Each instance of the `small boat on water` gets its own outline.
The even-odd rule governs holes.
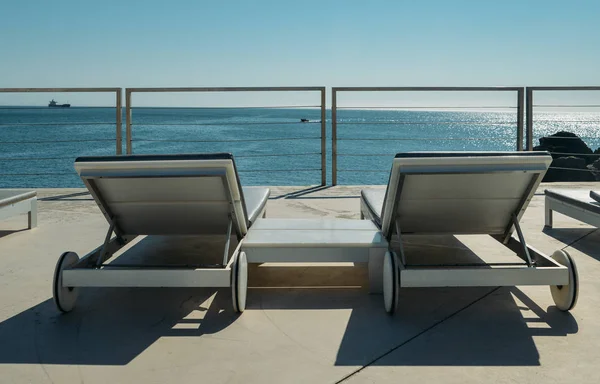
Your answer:
[[[309,122],[309,119],[303,118],[302,117],[301,122]]]
[[[69,104],[57,104],[57,102],[53,99],[49,102],[48,107],[57,107],[64,108],[72,106]]]

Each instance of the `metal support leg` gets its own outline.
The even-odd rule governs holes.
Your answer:
[[[223,261],[222,265],[225,266],[227,265],[229,255],[229,251],[231,235],[233,222],[232,218],[230,216],[227,230],[226,241],[224,250]]]
[[[512,220],[518,235],[521,246],[522,247],[522,251],[528,266],[529,267],[533,266],[533,263],[529,253],[529,251],[525,241],[517,216],[514,214],[512,214]]]
[[[37,227],[37,199],[32,199],[31,202],[30,210],[28,213],[28,228],[31,229]]]
[[[98,254],[98,258],[96,261],[96,267],[100,269],[103,262],[104,256],[106,254],[107,250],[115,225],[114,221],[111,221],[105,240],[103,244],[101,252]]]
[[[403,244],[401,234],[398,218],[395,221],[395,227],[396,235],[398,236],[398,240],[400,245],[400,259],[403,266],[404,266],[408,263],[406,263],[406,259],[403,248]]]
[[[545,226],[552,228],[553,224],[553,212],[551,208],[550,207],[550,202],[548,197],[546,195],[545,200]]]

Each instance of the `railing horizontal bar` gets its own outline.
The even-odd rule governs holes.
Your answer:
[[[578,155],[583,156],[600,156],[600,153],[595,154],[591,153],[592,154],[584,153],[573,153],[555,152],[550,152],[552,151],[548,152],[551,154],[564,155],[569,155],[574,156]]]
[[[321,168],[304,168],[302,169],[271,169],[249,170],[242,170],[238,169],[237,171],[240,173],[245,172],[294,172],[301,171],[306,172],[321,171]],[[0,173],[0,176],[33,176],[56,175],[76,175],[75,171],[71,172],[61,172],[47,173],[49,172],[41,173]]]
[[[304,169],[271,169],[251,170],[242,170],[238,169],[238,172],[242,173],[243,172],[291,172],[291,173],[299,171],[307,172],[308,171],[321,171],[321,168],[306,168]]]
[[[65,111],[66,109],[62,108],[58,108],[38,107],[0,107],[0,111],[4,109],[21,110],[36,110],[43,111],[47,110],[54,111]],[[71,107],[67,110],[79,109],[115,109],[115,107],[113,106],[104,107],[94,106],[88,107],[80,105],[76,107]]]
[[[512,87],[493,86],[489,87],[333,87],[332,92],[345,91],[518,91],[524,88],[520,87]]]
[[[67,175],[76,175],[78,174],[75,171],[71,172],[54,172],[34,173],[4,173],[0,174],[0,176],[46,176]]]
[[[121,91],[122,88],[0,88],[0,92],[20,93],[35,92],[80,92],[84,93],[91,92],[116,92]]]
[[[268,154],[246,155],[235,155],[236,159],[240,158],[244,158],[265,157],[287,157],[304,156],[308,156],[321,155],[321,152],[314,152],[312,153],[299,153],[277,154]]]
[[[51,108],[44,106],[26,106],[22,107],[16,106],[0,106],[0,110],[51,110],[56,111],[67,110],[63,108]],[[115,109],[115,106],[77,106],[73,107],[70,107],[68,110],[87,109]]]
[[[361,140],[368,141],[413,141],[442,140],[496,140],[500,139],[496,137],[488,138],[448,138],[432,137],[430,138],[338,138],[337,141],[363,141]]]
[[[386,106],[355,106],[353,107],[337,107],[338,110],[344,109],[345,110],[375,109],[387,109],[391,110],[396,109],[432,109],[430,110],[439,109],[516,109],[516,106],[392,106],[394,107]]]
[[[311,108],[320,108],[320,105],[290,105],[286,106],[232,106],[212,107],[159,107],[145,106],[131,107],[132,110],[154,109],[190,109],[209,110],[216,109],[220,110],[235,109],[288,109]]]
[[[495,123],[481,122],[459,121],[446,121],[438,122],[434,121],[424,122],[372,122],[368,121],[364,122],[346,122],[338,121],[337,124],[340,125],[360,125],[364,124],[377,125],[420,125],[443,124],[456,124],[479,125],[513,125],[518,122],[499,122]]]
[[[539,137],[535,137],[539,140],[541,138],[545,138],[562,139],[560,140],[567,139],[571,140],[588,139],[598,139],[598,137],[588,137],[584,136],[572,137],[554,136],[537,136]]]
[[[572,168],[556,167],[552,167],[552,166],[548,168],[550,169],[567,170],[574,171],[591,172],[597,172],[599,171],[595,171],[588,169],[584,169]]]
[[[185,142],[194,143],[199,143],[222,142],[257,142],[276,141],[299,140],[318,139],[322,139],[319,137],[288,137],[284,138],[279,138],[257,139],[251,139],[229,140],[173,140],[151,139],[136,139],[131,141],[142,142],[164,142],[187,143]]]
[[[391,156],[395,156],[396,153],[380,154],[355,154],[339,153],[338,151],[338,157],[342,156],[351,157],[375,157],[386,156],[384,157]]]
[[[342,169],[338,168],[338,171],[355,172],[374,172],[387,173],[390,171],[388,170],[370,170],[352,169]]]
[[[74,140],[63,140],[41,141],[0,141],[0,144],[17,144],[48,143],[62,143],[83,142],[100,142],[109,141],[113,142],[115,141],[114,137],[113,139],[96,139]]]
[[[593,91],[600,90],[600,86],[534,86],[532,87],[527,87],[527,89],[535,91],[579,91],[584,90],[582,91],[588,90]]]
[[[600,123],[600,120],[534,120],[533,123],[546,122],[555,122],[576,123]]]
[[[600,105],[596,104],[582,105],[555,105],[547,104],[545,105],[532,105],[535,107],[543,107],[562,108],[595,108],[600,107]]]
[[[66,157],[62,156],[64,157],[49,157],[29,158],[22,157],[8,158],[0,157],[0,161],[28,161],[47,160],[68,159],[73,159],[78,156],[70,156]]]
[[[325,89],[325,87],[320,87],[314,86],[312,87],[176,87],[154,88],[126,88],[126,92],[250,92],[273,91],[321,91]]]
[[[315,152],[311,153],[296,153],[274,154],[268,154],[246,155],[236,155],[235,158],[246,158],[269,157],[289,157],[306,156],[310,156],[321,155],[321,152]],[[4,157],[0,157],[0,161],[29,161],[48,160],[69,159],[73,159],[78,156],[62,156],[60,157],[42,157],[34,158],[18,157],[8,158]]]
[[[146,124],[146,123],[131,124],[131,126],[142,126],[140,127],[147,126],[234,126],[241,125],[239,126],[252,125],[290,125],[321,124],[321,121],[316,121],[302,122],[298,121],[298,122],[252,122],[243,123],[245,122],[231,123],[150,123]]]
[[[52,122],[50,123],[24,123],[4,124],[0,124],[0,127],[23,126],[48,126],[63,125],[67,126],[78,125],[114,125],[116,122],[91,122],[87,123],[81,122]]]

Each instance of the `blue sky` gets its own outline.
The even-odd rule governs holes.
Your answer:
[[[600,1],[567,0],[427,1],[330,1],[326,0],[284,1],[111,1],[16,1],[0,0],[0,87],[79,87],[102,86],[120,87],[173,86],[360,86],[585,85],[600,85],[600,29],[597,18],[600,13]],[[185,103],[190,95],[180,94],[163,101],[169,104]],[[103,98],[96,96],[86,99],[87,104],[104,103]],[[262,94],[252,96],[267,103],[270,97]],[[162,100],[154,98],[139,103],[160,104]],[[304,102],[301,96],[293,96],[290,101]],[[0,95],[0,104],[6,104],[7,95]],[[26,103],[34,96],[18,96]],[[9,101],[19,100],[14,94]]]

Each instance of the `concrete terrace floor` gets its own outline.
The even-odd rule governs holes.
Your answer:
[[[101,244],[108,226],[96,205],[84,190],[64,189],[39,190],[39,228],[26,231],[26,215],[0,221],[0,383],[315,383],[423,383],[436,382],[459,383],[564,383],[597,382],[600,359],[600,230],[555,213],[555,229],[543,230],[543,188],[563,186],[588,190],[600,188],[598,182],[542,185],[522,221],[527,242],[547,254],[565,247],[577,262],[580,278],[580,298],[572,314],[556,311],[548,287],[402,289],[399,312],[393,318],[384,312],[382,295],[368,295],[366,267],[359,265],[291,266],[263,265],[250,268],[247,309],[240,317],[232,312],[229,289],[82,289],[75,311],[61,316],[53,304],[51,287],[55,263],[62,252],[71,250],[83,255]],[[324,217],[359,218],[359,187],[273,187],[267,217]],[[451,238],[407,238],[407,256],[462,254],[501,257],[505,252],[500,245],[484,236]],[[152,252],[152,240],[144,246],[136,251]],[[135,256],[136,246],[120,257]]]

